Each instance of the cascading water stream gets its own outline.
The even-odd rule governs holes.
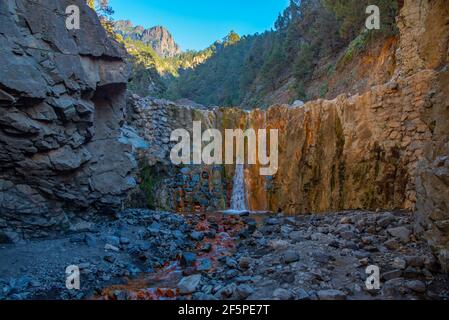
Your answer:
[[[247,211],[246,204],[245,188],[244,173],[244,164],[236,164],[236,169],[235,174],[233,180],[233,188],[231,200],[231,210],[240,211]]]
[[[231,207],[230,211],[235,211],[238,213],[242,212],[247,211],[246,193],[245,186],[245,182],[244,165],[240,155],[240,151],[241,152],[245,150],[240,150],[237,146],[236,152],[237,156],[236,163],[235,172],[233,180],[233,188],[231,200]],[[246,126],[248,127],[249,123],[249,119],[246,115]]]

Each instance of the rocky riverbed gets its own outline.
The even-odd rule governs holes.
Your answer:
[[[183,215],[134,209],[125,211],[100,224],[86,224],[83,230],[62,238],[18,244],[0,245],[0,299],[187,299],[203,300],[254,299],[310,300],[325,299],[449,299],[449,277],[441,272],[429,248],[413,236],[411,215],[401,212],[385,212],[379,213],[354,211],[321,215],[292,216],[264,214],[230,215],[217,213]],[[81,291],[70,291],[65,288],[66,277],[65,270],[68,265],[77,265],[80,270]],[[381,290],[367,290],[365,284],[367,276],[365,272],[368,265],[378,265],[381,275]]]

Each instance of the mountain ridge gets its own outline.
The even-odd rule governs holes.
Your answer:
[[[114,32],[120,35],[125,39],[129,39],[141,42],[152,47],[159,56],[166,58],[176,56],[182,52],[180,46],[176,43],[172,34],[163,26],[159,25],[148,28],[138,25],[135,26],[130,20],[119,20],[114,23]]]

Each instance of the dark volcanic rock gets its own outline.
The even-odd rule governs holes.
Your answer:
[[[181,265],[185,267],[191,267],[195,266],[196,261],[196,257],[197,258],[195,254],[190,252],[186,252],[182,254],[181,261]]]
[[[49,0],[43,4],[29,0],[8,1],[0,2],[0,92],[0,228],[7,232],[16,232],[27,237],[38,237],[44,235],[41,230],[60,230],[76,228],[78,214],[82,213],[84,219],[97,212],[110,212],[111,208],[119,208],[127,191],[135,185],[132,175],[134,164],[131,154],[134,148],[120,141],[124,118],[126,85],[128,80],[128,68],[125,62],[126,53],[120,44],[109,38],[101,26],[97,16],[82,0]],[[81,11],[81,29],[68,31],[65,25],[65,7],[77,4]]]
[[[299,261],[300,257],[298,253],[292,250],[287,250],[283,256],[282,260],[286,263],[292,263],[298,261]]]

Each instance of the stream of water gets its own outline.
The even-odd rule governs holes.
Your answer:
[[[247,210],[245,192],[244,169],[244,164],[236,164],[236,170],[235,175],[233,181],[233,188],[231,200],[231,210],[239,211],[243,211]]]

